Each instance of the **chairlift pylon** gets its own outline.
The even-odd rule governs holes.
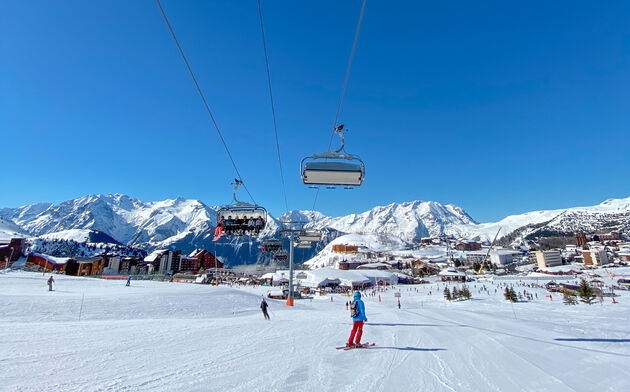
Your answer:
[[[300,171],[303,183],[306,185],[324,185],[329,187],[340,186],[349,187],[362,186],[365,176],[365,166],[363,161],[356,155],[342,153],[345,143],[343,134],[344,130],[343,124],[335,127],[334,132],[338,134],[341,140],[341,146],[335,151],[330,151],[320,154],[316,154],[303,158],[300,165]]]
[[[241,180],[235,179],[233,194],[234,204],[227,205],[220,208],[217,212],[217,226],[223,226],[226,235],[257,235],[266,226],[267,218],[267,212],[264,207],[257,205],[239,201],[235,196],[239,186],[243,184]]]

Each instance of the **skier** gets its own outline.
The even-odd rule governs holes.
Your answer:
[[[126,286],[130,286],[131,277],[129,274],[126,281]]]
[[[353,327],[348,341],[345,347],[351,347],[353,344],[354,339],[354,347],[361,347],[361,342],[363,323],[367,321],[365,314],[365,309],[363,301],[361,299],[361,295],[359,292],[355,292],[354,296],[354,300],[350,304],[350,308],[351,316],[353,320]]]
[[[48,278],[47,282],[49,289],[49,291],[53,291],[53,287],[54,279],[52,275],[51,275],[49,279]]]
[[[267,311],[268,305],[264,298],[263,298],[260,306],[262,310],[264,316],[266,320],[270,320],[270,318]]]

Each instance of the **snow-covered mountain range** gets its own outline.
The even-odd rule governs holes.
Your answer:
[[[9,232],[47,239],[68,239],[88,241],[96,236],[105,242],[115,242],[148,250],[163,248],[190,250],[199,247],[213,248],[232,264],[239,264],[263,261],[257,250],[259,241],[278,234],[279,222],[271,216],[266,228],[257,238],[237,241],[224,239],[216,243],[211,242],[216,222],[217,206],[208,206],[197,200],[179,198],[153,202],[145,202],[126,195],[114,194],[110,195],[91,195],[56,204],[42,203],[14,208],[0,209],[0,235],[7,237]],[[450,204],[445,205],[429,201],[416,201],[379,206],[363,213],[337,217],[326,216],[317,211],[292,211],[281,216],[279,220],[298,220],[308,222],[307,228],[320,229],[326,233],[323,245],[298,255],[298,260],[310,258],[319,249],[340,235],[350,233],[375,235],[383,240],[411,244],[424,237],[446,234],[462,238],[490,241],[501,226],[500,237],[512,236],[511,240],[517,241],[541,231],[569,234],[577,230],[589,232],[616,230],[626,234],[630,232],[630,198],[608,200],[596,206],[530,212],[511,216],[495,223],[477,223],[460,207]]]

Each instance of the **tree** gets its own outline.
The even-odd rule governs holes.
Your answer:
[[[515,291],[510,287],[511,288],[506,287],[504,294],[505,299],[510,301],[513,302],[517,302],[517,296]]]
[[[461,297],[465,299],[469,299],[471,298],[471,294],[470,291],[466,285],[465,284],[459,292]]]
[[[455,301],[456,300],[460,298],[460,292],[458,288],[456,287],[454,287],[452,291],[452,297]]]
[[[575,293],[573,292],[565,291],[563,294],[563,303],[566,305],[577,305],[577,297]]]
[[[582,279],[579,286],[578,290],[578,294],[581,302],[591,305],[596,298],[596,296],[595,292],[585,279]]]
[[[450,291],[448,287],[445,287],[444,292],[444,297],[446,300],[450,301],[452,300],[452,296]]]

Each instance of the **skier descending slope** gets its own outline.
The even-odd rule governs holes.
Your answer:
[[[348,341],[346,347],[353,347],[353,339],[354,341],[354,347],[362,347],[361,342],[363,324],[367,319],[365,313],[365,307],[363,302],[361,299],[361,295],[358,291],[354,295],[354,300],[350,304],[350,310],[351,316],[353,320],[353,327]]]

